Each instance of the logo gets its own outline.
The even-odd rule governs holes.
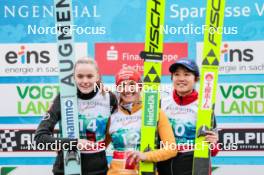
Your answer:
[[[15,138],[16,132],[19,130],[1,130],[0,133],[0,138],[1,142],[0,147],[0,151],[13,151],[13,147],[16,147],[17,145],[17,143]]]
[[[153,66],[152,65],[147,75],[145,76],[144,81],[146,83],[160,83],[161,81],[159,76],[156,70],[157,69],[159,69],[159,67],[156,68]]]
[[[118,60],[118,51],[114,49],[116,48],[114,46],[110,46],[110,50],[107,50],[106,56],[107,54],[107,60],[112,60],[113,61]]]
[[[48,113],[45,113],[42,119],[43,120],[49,120],[50,118],[50,113],[46,112]]]
[[[146,106],[144,110],[145,119],[144,120],[144,125],[149,126],[155,126],[157,121],[157,111],[158,113],[157,109],[158,97],[157,93],[153,92],[147,92],[145,95],[144,105]]]
[[[31,49],[26,48],[26,46],[22,45],[22,47],[21,45],[17,51],[8,51],[5,55],[5,59],[7,63],[12,64],[18,64],[16,63],[25,64],[32,64],[30,63],[40,64],[38,63],[46,64],[50,62],[50,58],[49,56],[50,52],[46,50],[39,51],[33,50],[29,50]]]
[[[140,56],[140,51],[144,50],[145,43],[95,43],[95,58],[100,68],[100,73],[103,75],[114,75],[117,73],[116,70],[125,69],[131,68],[137,71],[142,75],[144,71],[144,60]],[[162,75],[170,75],[169,68],[171,64],[180,59],[188,57],[188,43],[164,43],[163,57],[162,68]]]
[[[163,12],[161,12],[162,10],[162,6],[161,2],[152,0],[152,4],[150,19],[151,20],[150,24],[151,24],[149,29],[149,40],[150,40],[148,44],[149,48],[149,52],[155,52],[159,49],[160,45],[159,43],[161,38],[159,28],[161,24],[161,16]]]
[[[210,22],[210,27],[212,27],[218,30],[218,29],[220,25],[221,18],[220,14],[221,8],[221,2],[224,3],[223,1],[219,0],[217,1],[218,3],[216,7],[214,1],[212,1],[212,9],[210,11],[210,19],[209,24]],[[217,36],[214,36],[218,34],[217,32],[208,32],[209,36],[208,37],[210,43],[215,46],[219,45],[218,41],[217,40]]]
[[[253,61],[253,50],[249,48],[243,49],[229,48],[229,46],[228,44],[224,44],[222,49],[221,50],[221,59],[223,59],[225,63],[226,62],[236,62],[234,61],[243,62],[249,62]]]
[[[76,129],[74,123],[75,122],[74,115],[74,102],[70,99],[69,99],[64,102],[65,108],[66,125],[67,131],[66,130],[68,138],[75,138],[75,131]]]
[[[34,151],[42,151],[40,150],[36,149],[34,150],[30,149],[37,145],[34,144],[35,130],[36,129],[2,129],[4,130],[0,130],[0,152],[27,152],[31,150]],[[54,130],[54,137],[57,137],[58,135],[58,130]]]
[[[237,144],[237,148],[236,151],[263,151],[264,149],[264,129],[260,128],[224,128],[220,130],[219,135],[219,141],[221,144],[222,142],[224,146],[226,145]]]
[[[214,79],[214,74],[210,72],[206,73],[204,77],[205,81],[205,86],[204,84],[203,90],[204,94],[203,101],[202,105],[203,109],[211,109],[212,94]]]
[[[204,65],[219,65],[219,62],[213,50],[214,49],[211,49],[205,58],[202,63]]]
[[[9,175],[9,173],[18,168],[16,167],[1,167],[0,172],[1,175]]]

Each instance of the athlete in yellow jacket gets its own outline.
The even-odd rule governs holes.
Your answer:
[[[109,137],[114,147],[113,159],[110,165],[110,169],[108,171],[107,175],[138,175],[138,165],[139,161],[147,161],[156,162],[163,161],[176,156],[177,152],[175,140],[172,129],[169,123],[168,119],[163,111],[160,111],[160,113],[157,125],[157,132],[160,139],[163,145],[161,148],[153,151],[145,152],[144,153],[139,151],[140,145],[141,113],[142,105],[140,93],[141,89],[141,78],[139,74],[135,71],[130,69],[122,69],[116,76],[116,80],[117,90],[119,97],[119,104],[118,111],[111,116],[109,126]]]

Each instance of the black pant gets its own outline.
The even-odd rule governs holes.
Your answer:
[[[106,156],[105,151],[102,151],[102,152],[90,154],[81,154],[81,161],[82,175],[106,175],[108,169]],[[56,169],[56,170],[53,168],[54,175],[64,175],[63,166],[63,161],[61,161],[60,169]]]
[[[192,175],[193,157],[193,152],[189,153],[179,153],[177,156],[165,161],[159,162],[157,163],[157,167],[159,174],[160,175]]]

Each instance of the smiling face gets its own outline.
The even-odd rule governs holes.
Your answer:
[[[87,94],[93,91],[96,83],[97,82],[99,81],[99,75],[97,70],[95,66],[95,65],[88,63],[78,63],[77,65],[76,63],[75,69],[74,76],[76,84],[78,88],[82,93]]]
[[[187,69],[181,66],[179,66],[172,74],[172,79],[174,88],[179,96],[185,96],[191,93],[193,89],[196,82],[198,81],[194,74]]]
[[[120,92],[120,97],[122,101],[123,104],[132,103],[140,101],[140,88],[138,84],[135,81],[131,80],[123,80],[118,87],[118,92]]]

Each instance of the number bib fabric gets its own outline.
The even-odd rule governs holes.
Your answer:
[[[131,115],[124,114],[123,112],[119,111],[111,116],[111,123],[109,131],[111,135],[112,141],[114,148],[114,150],[120,151],[139,150],[140,140],[141,117],[141,110],[138,111]]]
[[[109,93],[107,93],[103,96],[101,93],[97,93],[95,97],[89,100],[86,100],[78,99],[79,116],[80,128],[80,138],[95,142],[96,143],[103,142],[105,139],[107,124],[109,118],[111,114],[110,109],[110,97]]]
[[[178,145],[194,145],[196,126],[197,115],[198,105],[198,99],[193,102],[187,105],[182,106],[177,104],[172,97],[168,97],[170,98],[162,99],[162,108],[167,116],[168,116],[170,123],[172,126],[175,138]]]

